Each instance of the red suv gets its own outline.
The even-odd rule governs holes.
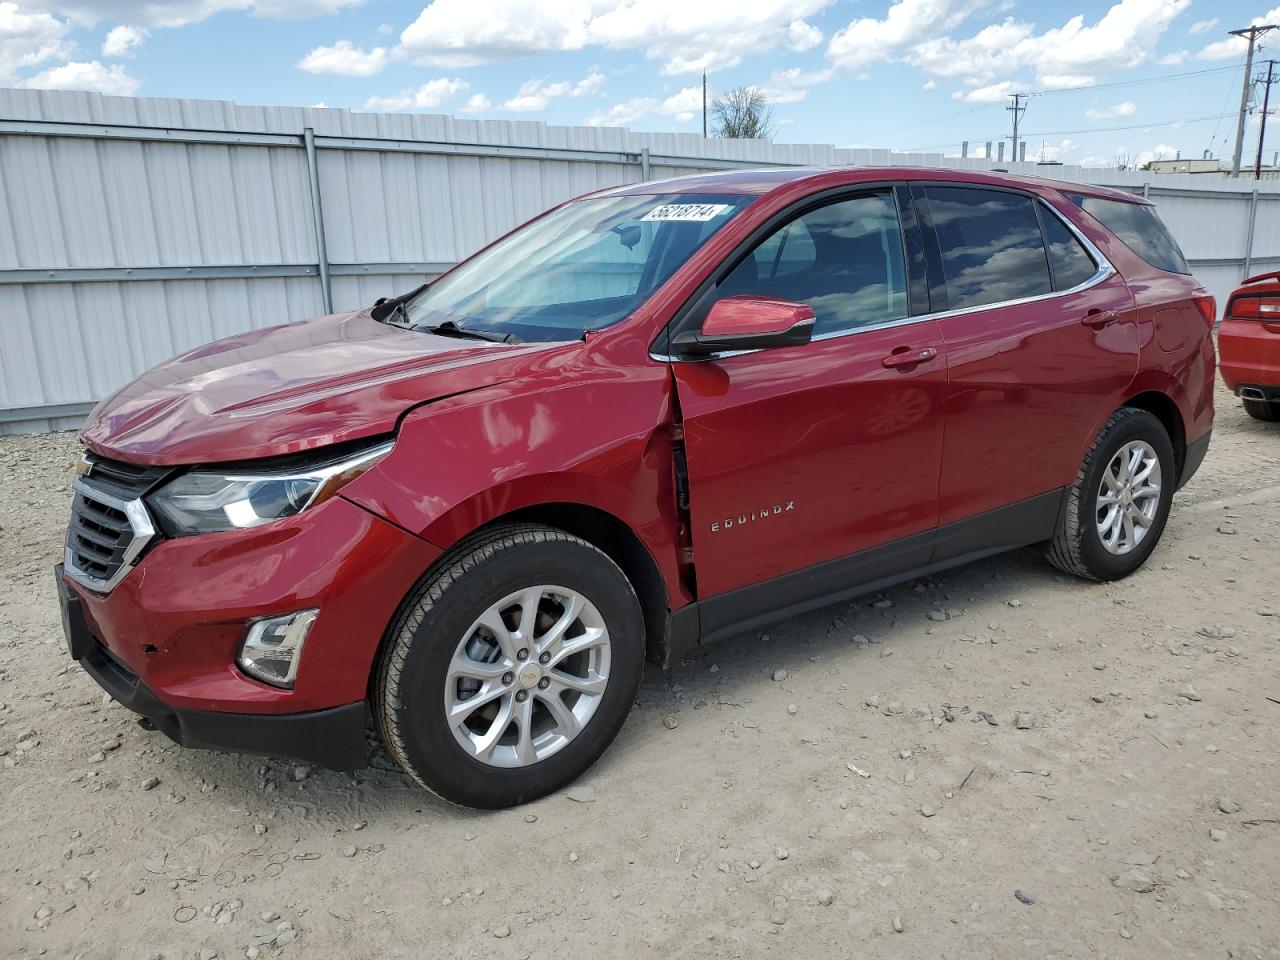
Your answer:
[[[455,802],[493,808],[537,798],[578,776],[607,748],[630,711],[646,659],[666,666],[691,646],[1015,547],[1041,543],[1059,568],[1098,581],[1127,576],[1144,562],[1159,540],[1175,489],[1195,472],[1207,450],[1213,417],[1213,304],[1146,202],[1100,188],[969,172],[869,168],[736,172],[609,189],[563,204],[504,237],[433,283],[358,312],[246,333],[178,356],[104,400],[87,423],[60,586],[70,653],[110,694],[181,744],[297,757],[342,770],[365,765],[370,715],[388,751],[425,787]]]
[[[1249,278],[1230,296],[1218,336],[1218,344],[1221,357],[1220,369],[1225,383],[1242,400],[1246,412],[1255,419],[1272,422],[1280,421],[1280,271]]]

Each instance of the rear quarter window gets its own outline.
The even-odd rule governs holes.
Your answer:
[[[1071,199],[1115,235],[1148,263],[1162,270],[1190,276],[1191,270],[1179,246],[1150,205],[1073,194]]]

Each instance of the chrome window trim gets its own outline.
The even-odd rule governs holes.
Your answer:
[[[107,594],[133,569],[142,551],[155,536],[156,532],[142,499],[124,500],[102,491],[86,482],[81,476],[73,482],[73,491],[125,513],[133,537],[124,550],[120,567],[109,579],[96,578],[82,570],[75,564],[74,555],[70,542],[71,532],[69,527],[64,553],[64,571],[79,583],[98,593]]]
[[[910,325],[922,322],[960,316],[976,312],[1035,303],[1076,294],[1092,288],[1116,274],[1115,268],[1096,245],[1054,207],[1040,198],[1025,194],[1059,220],[1095,261],[1098,270],[1089,279],[1069,289],[1028,297],[901,318],[818,335],[812,338],[811,342],[821,342],[860,334],[866,332]],[[701,362],[725,359],[762,352],[770,348],[759,348],[750,350],[732,351],[697,357],[687,357],[649,353],[650,359],[661,362]]]

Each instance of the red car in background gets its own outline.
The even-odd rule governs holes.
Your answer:
[[[454,802],[496,808],[536,798],[576,778],[607,748],[631,711],[645,662],[676,663],[686,648],[1013,548],[1039,544],[1060,569],[1102,581],[1132,574],[1157,546],[1174,494],[1205,458],[1213,422],[1213,304],[1148,202],[1100,187],[954,170],[849,168],[720,173],[614,188],[563,204],[500,239],[435,282],[352,313],[250,332],[179,355],[104,400],[88,420],[59,587],[69,652],[109,694],[182,744],[297,757],[345,770],[366,764],[370,719],[390,753],[424,786]]]
[[[1255,419],[1272,422],[1280,421],[1280,272],[1272,272],[1249,278],[1229,298],[1218,336],[1219,364],[1225,384],[1242,400],[1246,412]]]

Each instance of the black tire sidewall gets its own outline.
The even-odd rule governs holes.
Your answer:
[[[417,776],[434,792],[451,801],[475,807],[500,809],[540,797],[572,781],[592,764],[615,738],[632,706],[642,676],[644,657],[644,628],[639,604],[626,577],[609,558],[583,542],[562,539],[513,544],[470,568],[448,586],[414,631],[399,679],[400,726],[403,751]],[[610,678],[601,702],[585,728],[555,755],[528,767],[511,769],[487,765],[468,755],[456,740],[444,717],[443,699],[447,666],[465,632],[485,609],[516,590],[537,584],[550,584],[578,591],[597,607],[610,634]]]
[[[1265,422],[1275,422],[1280,421],[1280,401],[1271,401],[1243,399],[1242,403],[1247,414],[1257,420]]]
[[[1165,428],[1155,416],[1144,411],[1132,410],[1130,414],[1114,424],[1096,450],[1085,471],[1079,502],[1078,529],[1080,533],[1080,554],[1090,572],[1101,579],[1112,580],[1127,576],[1143,565],[1158,544],[1167,521],[1176,484],[1176,468],[1173,448]],[[1120,448],[1132,440],[1142,440],[1150,444],[1157,454],[1161,471],[1161,490],[1159,508],[1151,529],[1138,547],[1129,553],[1118,556],[1106,550],[1098,533],[1095,519],[1097,494],[1105,471]]]

